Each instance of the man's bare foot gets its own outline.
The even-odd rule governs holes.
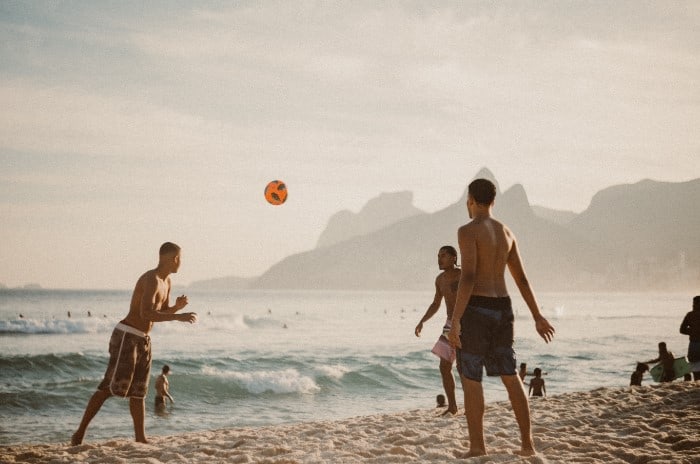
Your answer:
[[[140,443],[147,444],[149,443],[147,439],[144,437],[145,438],[140,438],[135,440],[135,441]]]
[[[537,455],[536,451],[532,448],[524,448],[522,449],[514,452],[514,454],[525,457],[528,456],[535,456]]]
[[[78,434],[78,432],[77,432],[73,434],[71,438],[71,445],[74,446],[81,445],[83,440],[83,436]]]
[[[441,414],[441,416],[445,416],[449,414],[454,416],[455,415],[458,413],[458,409],[456,407],[454,408],[449,408]]]
[[[470,449],[466,456],[467,457],[473,457],[484,456],[487,454],[485,450],[479,449]]]

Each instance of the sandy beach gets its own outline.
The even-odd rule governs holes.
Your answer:
[[[573,393],[531,400],[534,437],[539,456],[522,458],[512,453],[519,449],[518,431],[509,404],[504,402],[487,405],[485,426],[489,456],[466,458],[468,442],[463,411],[456,417],[441,417],[438,409],[422,409],[392,414],[358,417],[336,421],[311,422],[279,426],[238,428],[180,435],[150,437],[150,444],[138,444],[126,439],[91,442],[89,434],[84,445],[46,444],[7,446],[0,449],[0,462],[51,463],[218,463],[344,463],[361,462],[374,463],[449,462],[494,463],[526,462],[533,463],[700,463],[700,382],[676,382],[666,385],[653,385],[630,388],[601,388],[589,392]]]

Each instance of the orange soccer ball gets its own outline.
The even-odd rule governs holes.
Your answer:
[[[277,180],[273,180],[267,184],[264,193],[265,198],[270,204],[275,205],[281,205],[286,201],[287,197],[287,189],[285,183],[281,181]]]

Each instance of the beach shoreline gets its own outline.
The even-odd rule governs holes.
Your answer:
[[[618,387],[600,388],[588,392],[570,393],[531,400],[533,433],[538,456],[523,458],[512,453],[520,447],[518,430],[508,401],[487,404],[485,428],[489,456],[467,459],[468,440],[463,408],[457,416],[441,417],[441,409],[420,409],[396,413],[364,416],[332,421],[316,421],[282,425],[234,428],[167,436],[152,436],[148,445],[124,439],[90,442],[89,429],[85,444],[73,446],[67,444],[71,431],[66,430],[66,444],[36,444],[3,446],[0,450],[0,462],[50,463],[97,462],[126,463],[294,463],[353,463],[465,462],[474,463],[546,462],[567,463],[637,463],[666,462],[700,464],[700,382],[678,382],[623,388]]]

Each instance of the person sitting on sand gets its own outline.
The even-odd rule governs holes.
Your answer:
[[[545,381],[542,378],[542,372],[540,368],[534,368],[534,378],[530,379],[529,390],[529,395],[541,397],[546,395]]]
[[[672,352],[667,350],[666,342],[660,342],[658,345],[659,353],[659,357],[645,362],[647,364],[651,364],[659,362],[662,364],[662,374],[659,382],[671,382],[675,379],[674,356]]]
[[[637,362],[636,369],[631,375],[630,382],[630,386],[641,386],[644,372],[649,371],[649,366],[644,363]]]
[[[169,398],[171,405],[175,402],[173,398],[169,392],[169,382],[167,376],[170,372],[170,368],[167,364],[162,367],[162,372],[156,380],[155,387],[156,391],[155,402],[155,407],[157,411],[163,411],[165,408],[165,398]]]

